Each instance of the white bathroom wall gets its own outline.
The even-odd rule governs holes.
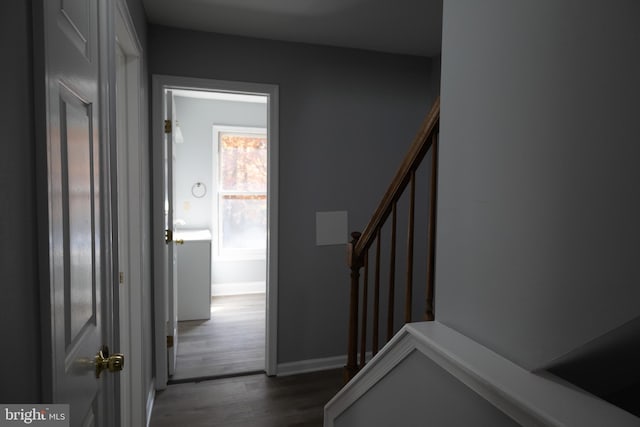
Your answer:
[[[267,103],[261,103],[195,98],[175,95],[174,100],[176,126],[180,127],[184,142],[175,145],[175,186],[176,190],[175,201],[176,218],[179,222],[176,228],[185,229],[210,229],[212,234],[212,284],[221,284],[254,282],[265,282],[266,262],[265,258],[241,260],[224,260],[217,256],[218,223],[213,217],[215,204],[217,197],[216,190],[218,184],[214,167],[217,163],[217,154],[214,143],[213,126],[267,127]],[[198,183],[203,183],[206,187],[206,193],[201,199],[192,195],[192,187]],[[223,288],[228,292],[229,286]]]

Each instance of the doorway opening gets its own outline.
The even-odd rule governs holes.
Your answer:
[[[156,292],[156,363],[157,367],[155,388],[162,389],[167,384],[189,380],[259,372],[275,375],[276,360],[277,278],[277,86],[163,76],[153,76],[154,139],[165,142],[163,152],[154,154],[154,195],[160,199],[163,218],[153,218],[156,236],[166,230],[164,239],[156,244],[156,274],[166,286],[165,292]]]
[[[177,246],[178,347],[176,353],[176,366],[170,382],[202,377],[214,377],[265,371],[265,316],[268,180],[267,95],[175,89],[171,92],[173,119],[174,240],[181,243]]]

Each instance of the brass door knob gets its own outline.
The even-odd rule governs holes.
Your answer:
[[[184,240],[182,239],[178,239],[173,241],[177,244],[183,245],[184,244]]]
[[[95,358],[95,370],[96,378],[99,378],[102,371],[107,370],[110,372],[114,372],[121,371],[124,366],[124,356],[122,353],[118,353],[111,355],[109,355],[108,347],[104,346],[103,349],[98,352]]]

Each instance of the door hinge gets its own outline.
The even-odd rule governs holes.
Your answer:
[[[174,345],[174,337],[172,335],[168,335],[170,336],[167,336],[167,348],[172,348]]]
[[[119,282],[120,284],[124,284],[124,272],[119,272]]]
[[[165,243],[167,243],[167,244],[173,241],[173,231],[169,229],[165,229]]]
[[[172,121],[167,119],[167,120],[164,121],[164,132],[167,133],[171,133],[172,131]]]

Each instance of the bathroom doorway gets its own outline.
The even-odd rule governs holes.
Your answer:
[[[267,220],[268,145],[267,130],[267,95],[174,89],[172,93],[174,146],[174,206],[175,240],[182,244],[177,248],[178,286],[178,342],[176,365],[171,381],[200,377],[215,377],[264,371]],[[197,275],[198,265],[193,265],[193,259],[201,258],[203,250],[190,248],[197,242],[179,237],[193,235],[192,231],[207,231],[206,236],[210,236],[209,258],[200,262],[207,266],[210,274],[211,298],[203,313],[196,311],[201,293],[189,294],[192,282],[203,279]]]
[[[173,372],[169,362],[168,383],[182,382],[196,378],[220,377],[257,372],[275,373],[276,327],[277,227],[277,86],[154,76],[154,88],[161,86],[171,113],[171,133],[173,189],[173,248],[177,253],[174,292],[168,291],[166,305],[170,309],[174,295],[175,336],[172,340],[175,363]]]

